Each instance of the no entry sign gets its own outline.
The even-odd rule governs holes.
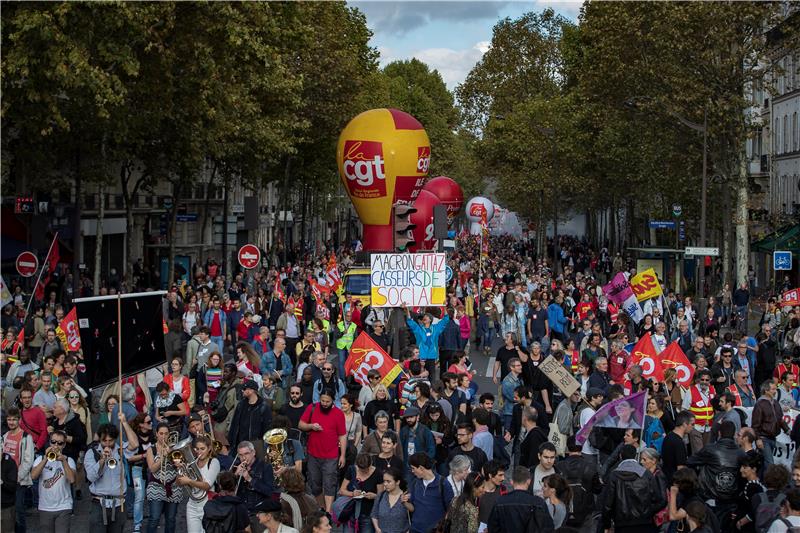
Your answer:
[[[19,274],[24,277],[30,277],[34,275],[38,269],[38,258],[31,252],[26,251],[19,255],[16,260],[16,268]]]
[[[246,269],[251,269],[255,268],[259,265],[261,258],[261,253],[258,247],[252,244],[246,244],[239,249],[238,256],[238,261],[241,266]]]

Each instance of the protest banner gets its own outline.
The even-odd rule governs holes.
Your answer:
[[[693,383],[694,368],[676,341],[672,341],[659,355],[661,359],[661,366],[663,369],[674,368],[676,372],[676,380],[682,387],[687,388]]]
[[[600,407],[584,426],[575,434],[575,439],[578,444],[583,444],[587,439],[593,428],[642,429],[647,401],[647,390],[612,401]]]
[[[663,292],[657,276],[653,267],[637,274],[631,278],[630,283],[631,288],[637,299],[640,302],[661,296]]]
[[[646,332],[639,340],[634,347],[631,353],[631,357],[628,369],[633,365],[638,365],[642,367],[644,378],[652,378],[657,381],[664,381],[663,370],[660,357],[657,354],[651,338],[650,332]]]
[[[631,288],[628,280],[624,273],[618,272],[614,277],[607,285],[603,286],[603,291],[610,301],[615,303],[630,316],[632,320],[637,323],[643,319],[644,314],[636,296]]]
[[[400,307],[404,305],[410,307],[444,306],[446,299],[446,257],[444,253],[380,253],[371,255],[371,306],[376,307]]]
[[[793,460],[796,449],[796,444],[791,437],[789,432],[781,431],[776,438],[776,444],[773,449],[773,460],[774,464],[781,464],[791,471],[793,467]],[[800,410],[794,408],[784,412],[783,417],[784,423],[785,421],[790,429],[799,414],[800,416]]]
[[[76,308],[74,306],[69,313],[63,318],[56,329],[56,333],[60,340],[65,350],[70,351],[76,351],[80,349],[81,345],[81,340],[77,320]]]
[[[800,305],[800,288],[796,288],[788,291],[783,292],[781,296],[781,307],[791,306],[795,306]]]
[[[377,344],[366,332],[362,332],[353,343],[350,349],[349,354],[344,366],[346,376],[353,375],[356,381],[365,386],[370,386],[367,374],[370,370],[376,369],[381,374],[381,383],[388,387],[403,372],[402,367]]]
[[[573,375],[570,373],[558,359],[554,357],[546,357],[539,368],[560,390],[565,397],[571,396],[574,392],[580,388],[580,385]]]

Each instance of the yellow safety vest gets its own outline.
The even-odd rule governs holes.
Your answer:
[[[356,324],[352,322],[349,325],[346,331],[345,331],[343,322],[339,322],[337,325],[340,335],[336,342],[337,349],[345,349],[349,350],[355,338]]]

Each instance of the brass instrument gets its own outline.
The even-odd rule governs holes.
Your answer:
[[[107,460],[107,465],[109,469],[114,469],[116,468],[118,463],[116,459],[112,458],[111,458]]]
[[[288,434],[286,430],[281,428],[278,428],[267,431],[263,436],[263,440],[267,446],[267,455],[275,473],[284,465],[284,444],[288,437]]]
[[[176,467],[180,475],[184,475],[193,481],[200,481],[204,480],[197,464],[197,459],[194,454],[192,448],[192,438],[188,437],[176,443],[174,447],[170,452],[169,455]],[[190,497],[198,501],[203,500],[206,496],[206,491],[193,487],[190,491]]]
[[[222,452],[222,444],[218,441],[214,439],[213,427],[210,414],[204,413],[201,418],[203,425],[203,434],[211,439],[213,448],[216,455]]]
[[[241,457],[237,454],[234,459],[228,471],[236,471],[242,463]],[[238,475],[238,478],[236,488],[233,494],[238,494],[239,487],[242,479],[244,475]],[[237,463],[238,460],[238,465]]]
[[[57,458],[57,454],[53,451],[48,451],[46,455],[47,461],[51,462],[56,460]]]

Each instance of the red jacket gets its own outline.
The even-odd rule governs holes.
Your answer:
[[[49,436],[47,429],[47,421],[44,412],[38,407],[33,406],[29,409],[21,409],[20,427],[31,436],[34,441],[36,449],[43,449],[48,442]]]
[[[629,362],[629,354],[623,350],[615,354],[611,354],[608,359],[609,363],[609,374],[614,383],[620,384],[623,382],[625,373]]]

